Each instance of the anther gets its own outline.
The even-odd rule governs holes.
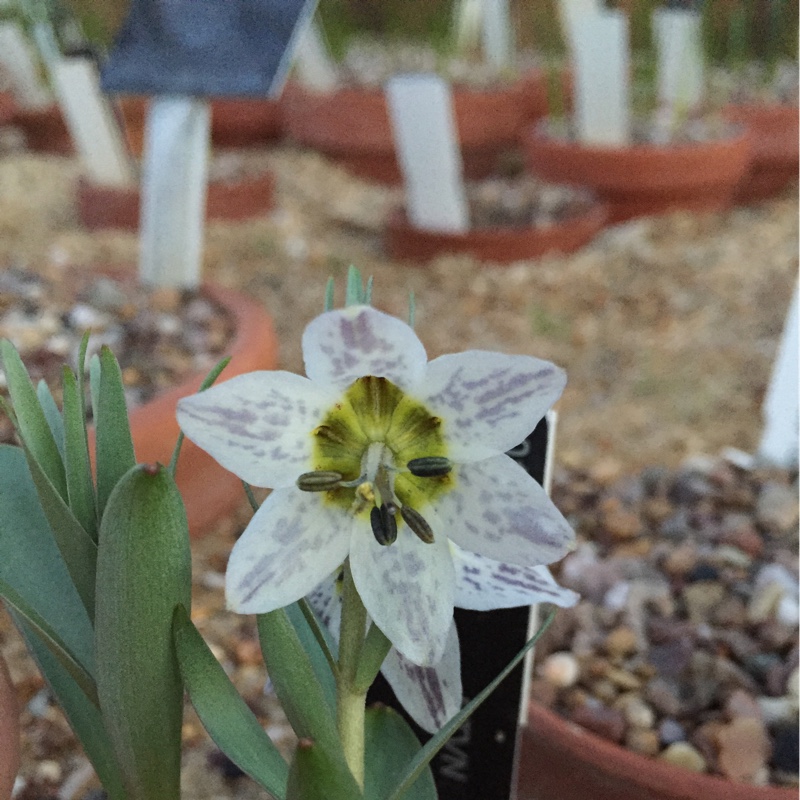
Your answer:
[[[409,506],[404,505],[400,510],[401,516],[410,529],[415,533],[420,540],[427,544],[434,543],[434,535],[432,529],[425,519],[419,513]]]
[[[397,535],[397,528],[395,516],[389,510],[386,505],[374,506],[370,513],[370,519],[372,530],[376,540],[380,545],[387,546],[395,542]]]
[[[343,478],[342,474],[334,471],[319,470],[305,473],[299,476],[296,481],[296,485],[303,491],[310,492],[322,492],[331,490],[335,488],[339,485]]]
[[[440,477],[448,474],[452,468],[452,463],[447,457],[431,456],[413,459],[407,463],[407,468],[414,476],[426,478],[431,477]]]

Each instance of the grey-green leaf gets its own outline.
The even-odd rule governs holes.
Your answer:
[[[97,519],[94,488],[89,457],[83,404],[80,397],[81,387],[70,367],[63,367],[63,400],[65,451],[65,460],[69,505],[76,518],[95,542],[97,539]]]
[[[290,768],[287,791],[287,800],[360,800],[364,796],[340,753],[334,753],[309,739],[301,739]]]
[[[37,396],[63,462],[65,452],[64,449],[64,432],[63,419],[50,389],[44,380],[40,380],[36,388]]]
[[[104,346],[100,353],[100,376],[95,409],[97,500],[99,513],[102,518],[107,501],[116,484],[136,463],[128,417],[121,372],[119,365],[110,349]]]
[[[27,371],[16,350],[9,341],[3,339],[0,343],[0,352],[12,403],[17,419],[20,434],[43,471],[63,498],[67,496],[66,480],[63,462],[56,442]]]
[[[102,714],[123,774],[128,800],[160,800],[179,796],[183,689],[172,639],[172,616],[176,605],[191,606],[191,561],[188,528],[184,506],[174,481],[164,467],[144,465],[132,468],[118,482],[108,500],[100,528],[97,570],[97,608],[95,627],[96,676]]]
[[[364,797],[368,800],[384,800],[401,779],[405,768],[422,747],[407,722],[393,709],[386,707],[367,708],[365,722],[365,738],[366,744]],[[436,800],[437,794],[432,772],[427,766],[412,785],[408,788],[403,796],[403,800]]]
[[[288,766],[254,715],[240,695],[192,622],[184,606],[177,606],[173,619],[173,636],[182,679],[198,716],[214,742],[235,764],[279,800],[285,799],[288,770]]]

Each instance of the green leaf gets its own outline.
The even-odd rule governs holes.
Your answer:
[[[406,766],[421,749],[421,745],[409,725],[396,711],[387,707],[380,706],[367,709],[365,721],[365,778],[364,795],[367,800],[384,800],[401,779]],[[431,769],[427,766],[403,796],[405,800],[436,800],[437,794]]]
[[[160,800],[179,797],[183,689],[172,639],[172,615],[176,605],[191,606],[191,562],[187,519],[180,494],[168,471],[160,465],[140,465],[128,471],[117,484],[109,498],[100,527],[97,572],[97,610],[95,623],[96,675],[102,714],[121,768],[129,800]]]
[[[110,349],[104,345],[100,353],[100,374],[95,413],[96,447],[97,501],[101,519],[110,494],[117,483],[136,463],[128,418],[120,367]]]
[[[80,740],[110,800],[126,800],[120,771],[99,709],[92,704],[64,667],[28,625],[14,614],[15,622],[21,631],[32,654],[73,729]]]
[[[83,404],[80,397],[81,388],[72,370],[65,366],[63,370],[63,406],[64,416],[65,462],[69,504],[71,510],[86,532],[96,541],[97,537],[97,520],[94,489],[86,433],[86,428]]]
[[[287,800],[358,800],[364,796],[341,755],[336,754],[309,739],[300,739],[290,769],[287,790]]]
[[[57,444],[28,374],[16,350],[9,341],[3,340],[0,344],[0,352],[20,435],[41,468],[62,498],[66,498],[67,492],[65,472]]]
[[[476,696],[438,731],[410,761],[403,772],[402,778],[387,800],[399,800],[403,798],[433,758],[450,738],[513,670],[518,665],[551,623],[555,615],[554,609],[548,615],[539,629],[512,660],[490,684]]]
[[[194,625],[184,607],[177,606],[173,616],[173,636],[182,679],[198,716],[214,742],[235,764],[279,800],[286,797],[288,766],[252,712],[242,698]]]
[[[32,631],[36,633],[49,650],[92,703],[99,707],[96,686],[93,678],[85,666],[80,663],[51,625],[11,586],[4,580],[0,578],[0,594],[8,606],[13,609],[20,618],[24,620]]]
[[[301,600],[285,608],[287,614],[308,657],[317,680],[322,688],[331,710],[335,712],[336,704],[336,680],[333,670],[335,663],[331,648],[334,642],[324,625],[319,621],[310,605],[305,599]]]
[[[23,447],[29,470],[43,510],[73,583],[85,607],[90,619],[93,619],[95,604],[95,584],[97,549],[96,544],[74,515],[65,501],[49,480],[26,446]]]
[[[313,740],[331,751],[341,752],[334,714],[322,685],[316,675],[311,659],[306,651],[286,609],[281,609],[256,616],[262,653],[268,673],[285,712],[294,730],[299,737]]]
[[[89,381],[91,405],[93,418],[96,423],[97,412],[99,405],[101,370],[99,355],[95,354],[90,358],[89,365]]]
[[[47,384],[44,380],[40,380],[36,388],[36,393],[49,427],[52,433],[63,462],[64,456],[64,428],[61,413],[51,392]]]
[[[392,645],[390,641],[376,624],[371,623],[363,645],[355,680],[355,689],[366,692],[374,681]]]

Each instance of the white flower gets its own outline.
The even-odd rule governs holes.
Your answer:
[[[546,566],[520,567],[491,560],[466,551],[451,543],[451,550],[456,571],[456,607],[480,611],[529,605],[545,602],[563,607],[574,606],[580,597],[574,592],[558,586]],[[462,701],[461,664],[459,641],[455,625],[451,623],[443,656],[436,665],[424,667],[416,665],[404,658],[395,648],[391,648],[382,666],[381,671],[401,704],[420,727],[430,733],[435,733],[460,709]],[[308,598],[320,618],[337,642],[340,628],[341,597],[336,581],[332,578],[316,589]]]
[[[302,339],[307,378],[284,372],[257,372],[237,377],[178,403],[178,420],[187,437],[248,483],[273,489],[232,550],[225,589],[229,607],[243,613],[263,613],[285,606],[309,593],[349,557],[354,583],[372,620],[408,660],[421,666],[438,663],[444,651],[455,601],[456,579],[449,541],[494,560],[526,567],[558,561],[574,544],[574,532],[537,483],[504,452],[524,440],[566,385],[563,371],[547,361],[475,350],[428,361],[422,344],[409,325],[364,305],[323,313],[309,324]]]

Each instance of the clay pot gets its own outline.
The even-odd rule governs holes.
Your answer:
[[[178,463],[176,480],[185,502],[191,535],[198,536],[207,533],[214,524],[233,512],[242,501],[244,496],[240,479],[226,470],[189,440],[185,440]],[[203,290],[210,299],[224,307],[235,319],[235,335],[226,352],[232,358],[218,382],[249,372],[277,368],[278,345],[271,319],[260,303],[232,290],[207,285]],[[139,462],[168,464],[180,431],[176,418],[176,405],[180,398],[197,392],[208,372],[204,371],[146,403],[131,410],[129,415],[136,456]],[[90,452],[94,452],[94,431],[90,430]]]
[[[16,693],[4,660],[0,654],[0,798],[10,798],[17,773],[19,769],[20,753],[19,711]]]
[[[541,800],[546,797],[561,800],[700,800],[789,800],[797,797],[797,790],[777,787],[757,787],[732,782],[717,776],[695,773],[679,767],[639,755],[599,737],[579,726],[565,720],[536,703],[530,703],[527,728],[523,728],[520,749],[518,794],[519,800]]]
[[[279,137],[281,133],[280,108],[278,101],[269,99],[216,98],[211,101],[211,140],[215,147],[249,147],[258,146]],[[145,117],[148,98],[140,96],[120,96],[117,104],[124,127],[129,150],[135,157],[140,157],[143,151]]]
[[[10,92],[0,92],[0,128],[12,123],[14,117],[17,111],[16,104],[13,94]]]
[[[281,102],[284,128],[287,134],[300,144],[316,149],[338,161],[359,176],[383,183],[399,183],[402,178],[396,157],[390,120],[383,90],[367,88],[346,88],[324,93],[312,91],[297,84],[288,84]],[[464,164],[465,175],[469,178],[480,178],[495,172],[504,152],[514,147],[524,126],[545,115],[547,107],[546,81],[542,72],[532,71],[516,82],[490,89],[453,88],[454,113]]]
[[[740,203],[761,200],[779,193],[798,178],[798,141],[800,137],[800,111],[797,106],[774,104],[770,105],[733,105],[726,108],[724,114],[729,121],[744,125],[752,134],[751,166],[737,188],[736,198]]]
[[[81,177],[77,187],[77,204],[79,217],[83,225],[91,230],[109,228],[128,230],[138,230],[140,210],[140,193],[138,187],[123,188],[99,186]],[[238,180],[211,182],[208,186],[206,202],[206,217],[210,220],[238,221],[252,218],[266,213],[272,209],[274,202],[274,183],[270,173],[266,172],[259,175],[244,177]]]
[[[399,209],[390,215],[385,232],[385,243],[387,251],[392,258],[426,261],[443,254],[454,253],[469,254],[482,261],[504,263],[540,257],[548,253],[568,253],[576,250],[588,242],[601,230],[607,219],[607,210],[604,206],[597,204],[589,207],[584,212],[553,225],[545,226],[484,228],[461,233],[455,233],[426,230],[414,227],[408,220],[404,211]]]
[[[736,133],[729,138],[705,142],[680,144],[672,146],[635,145],[628,147],[609,147],[593,146],[548,136],[541,125],[529,128],[524,137],[527,161],[532,173],[548,181],[590,187],[598,197],[609,204],[611,223],[618,223],[632,218],[681,209],[693,211],[717,211],[730,207],[737,186],[746,172],[750,156],[750,136],[745,132]]]
[[[28,148],[35,152],[60,155],[73,155],[74,149],[66,123],[57,104],[53,104],[44,108],[34,109],[17,107],[12,123],[23,132]]]

